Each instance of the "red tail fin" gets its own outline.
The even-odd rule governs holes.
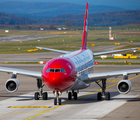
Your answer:
[[[83,37],[82,46],[81,50],[83,50],[87,49],[87,32],[88,20],[87,21],[88,17],[88,1],[86,4],[85,18],[84,24]]]

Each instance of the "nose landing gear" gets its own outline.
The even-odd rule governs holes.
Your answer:
[[[62,93],[60,92],[56,91],[54,92],[55,96],[54,101],[54,105],[61,105],[61,98],[60,100],[59,95]]]

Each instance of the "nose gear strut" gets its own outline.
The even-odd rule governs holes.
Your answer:
[[[54,99],[54,105],[58,105],[56,104],[61,105],[61,98],[60,100],[59,95],[62,93],[59,91],[54,91],[55,98]]]

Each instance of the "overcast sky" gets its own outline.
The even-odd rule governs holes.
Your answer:
[[[130,9],[140,9],[140,0],[0,0],[0,2],[11,1],[16,1],[31,2],[63,2],[72,3],[83,4],[83,5],[87,3],[85,2],[89,2],[89,5],[104,5],[113,6],[125,8]]]

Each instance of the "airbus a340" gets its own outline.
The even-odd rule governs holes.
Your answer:
[[[65,51],[46,48],[40,47],[36,47],[39,49],[43,49],[62,53],[64,54],[60,56],[52,59],[47,62],[44,67],[42,71],[43,72],[38,72],[19,69],[10,68],[4,67],[0,67],[0,71],[10,73],[12,73],[12,77],[6,81],[5,86],[6,90],[9,92],[13,92],[17,91],[19,86],[19,82],[16,78],[18,74],[33,77],[37,79],[37,84],[39,91],[40,92],[35,92],[34,96],[35,100],[39,100],[41,97],[44,101],[48,99],[48,94],[47,92],[43,92],[43,87],[45,86],[54,92],[55,96],[54,101],[54,105],[58,105],[57,104],[61,105],[61,100],[59,97],[60,94],[65,91],[68,91],[68,98],[70,101],[73,97],[76,101],[77,99],[77,91],[81,89],[83,89],[89,87],[92,82],[96,83],[101,87],[102,91],[97,94],[97,99],[100,100],[103,98],[107,100],[110,100],[110,93],[105,91],[106,89],[106,82],[107,78],[121,76],[123,76],[123,79],[118,83],[117,88],[120,93],[127,93],[130,91],[131,87],[131,83],[128,79],[128,75],[131,74],[136,74],[140,73],[140,69],[135,69],[109,72],[97,73],[93,73],[94,67],[94,57],[106,54],[114,53],[119,52],[137,49],[139,48],[133,48],[120,50],[116,50],[104,52],[92,53],[92,51],[91,50],[87,48],[87,27],[88,21],[87,17],[88,13],[88,2],[86,5],[85,18],[83,34],[82,46],[80,50],[74,51],[73,52],[69,51]],[[102,81],[102,85],[98,84],[98,80]]]

